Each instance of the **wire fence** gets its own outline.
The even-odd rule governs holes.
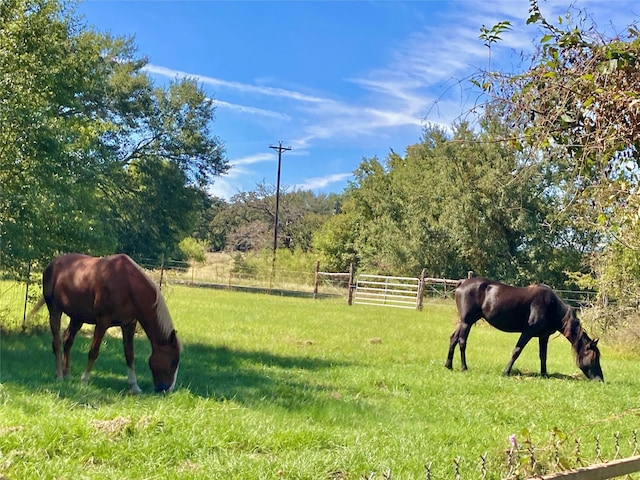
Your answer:
[[[506,450],[502,459],[496,458],[487,452],[475,460],[459,456],[453,458],[448,466],[438,465],[428,461],[425,465],[422,478],[429,480],[435,479],[468,480],[558,480],[562,479],[581,480],[603,480],[615,478],[639,479],[640,461],[637,429],[625,433],[617,432],[612,437],[602,441],[599,435],[593,438],[593,442],[588,445],[579,438],[572,438],[557,431],[552,431],[552,441],[546,445],[535,445],[526,436],[520,441],[513,434],[510,439],[510,447]],[[388,480],[395,478],[391,469],[381,472],[372,472],[364,479],[371,480],[381,478]],[[603,453],[605,448],[610,451],[610,456]]]
[[[239,291],[314,298],[344,298],[350,305],[357,280],[352,271],[343,273],[320,272],[318,264],[315,269],[304,270],[274,269],[268,275],[256,268],[234,268],[230,262],[215,264],[188,263],[179,261],[163,260],[159,262],[150,259],[140,258],[137,262],[161,288],[165,284],[179,284],[206,288],[238,290]],[[30,305],[34,304],[41,294],[40,274],[31,272],[31,281],[24,283],[0,279],[0,327],[11,329],[25,325]],[[430,305],[439,305],[443,299],[453,299],[457,280],[421,278],[415,277],[423,283],[423,287],[420,292],[420,308],[423,300]],[[571,305],[579,308],[592,306],[596,300],[593,292],[562,290],[557,292]]]

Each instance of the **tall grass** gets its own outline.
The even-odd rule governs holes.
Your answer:
[[[602,459],[615,456],[614,434],[627,439],[640,424],[637,393],[640,389],[637,356],[602,346],[605,384],[586,381],[575,365],[570,345],[562,336],[552,339],[549,346],[549,378],[540,378],[536,342],[525,349],[511,378],[500,376],[518,336],[497,331],[481,323],[473,327],[467,352],[470,371],[460,372],[458,355],[452,372],[443,366],[456,315],[453,304],[429,304],[422,312],[356,305],[349,308],[344,301],[303,299],[173,286],[164,292],[184,348],[176,392],[166,395],[127,396],[124,358],[119,338],[106,338],[89,385],[80,384],[90,340],[88,335],[77,338],[72,354],[73,380],[55,382],[49,332],[44,327],[29,334],[2,334],[0,353],[0,474],[8,478],[325,479],[382,478],[388,472],[400,479],[425,478],[425,465],[431,464],[432,478],[454,478],[454,460],[458,461],[462,478],[480,478],[479,458],[487,453],[488,479],[506,475],[505,461],[509,435],[516,434],[522,443],[528,436],[538,450],[539,461],[555,456],[557,442],[559,455],[575,457],[575,441],[579,438],[583,457],[594,458],[595,439],[599,436]],[[140,386],[149,393],[153,385],[146,362],[151,347],[144,335],[136,339],[137,367]],[[623,440],[622,456],[633,449]]]

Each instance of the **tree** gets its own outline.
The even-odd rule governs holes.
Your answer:
[[[357,261],[358,269],[380,273],[418,276],[424,267],[430,276],[461,278],[470,270],[513,283],[544,282],[564,287],[568,279],[564,272],[568,269],[578,270],[582,258],[571,243],[562,241],[560,226],[550,228],[545,224],[554,207],[553,186],[546,172],[527,163],[508,143],[495,140],[505,133],[497,118],[487,116],[481,123],[481,132],[475,132],[463,123],[452,127],[452,134],[438,128],[426,127],[421,143],[409,147],[404,158],[392,151],[383,166],[377,158],[363,159],[347,192],[342,212],[327,222],[316,236],[316,248],[325,258],[325,262],[343,269],[347,259]]]
[[[218,214],[227,209],[230,205],[222,198],[214,197],[204,194],[202,196],[202,207],[192,235],[193,238],[203,243],[208,251],[220,251],[224,249],[225,243],[225,238],[224,231],[225,225],[223,221],[219,226],[214,221]]]
[[[600,278],[595,284],[603,288],[610,283],[605,272],[616,271],[606,266],[612,261],[619,262],[620,271],[636,271],[625,266],[628,262],[636,263],[640,260],[636,195],[638,188],[638,148],[640,144],[640,74],[638,68],[640,60],[640,33],[633,25],[627,29],[627,38],[607,36],[588,23],[585,16],[573,16],[570,11],[554,25],[540,13],[537,0],[530,0],[531,9],[527,23],[537,26],[543,32],[529,69],[514,75],[490,71],[482,72],[476,83],[488,95],[491,108],[500,112],[503,120],[514,134],[504,138],[521,151],[545,164],[545,168],[555,176],[557,208],[556,219],[566,225],[570,219],[574,228],[565,232],[570,236],[574,231],[591,232],[596,253],[593,268]],[[634,292],[640,291],[640,277],[633,275],[624,279],[635,284]],[[608,250],[628,249],[628,254],[614,254]]]
[[[224,233],[225,243],[228,249],[241,251],[258,250],[272,248],[273,242],[275,215],[275,187],[263,183],[256,185],[256,190],[237,194],[232,198],[228,207],[220,210],[211,223],[209,230]],[[281,190],[279,206],[278,248],[307,252],[312,248],[313,234],[331,215],[340,201],[340,196],[336,194],[326,195],[316,195],[310,191],[297,190],[289,191],[286,187]]]
[[[131,248],[130,254],[146,246],[143,242],[156,241],[155,252],[161,245],[174,252],[179,241],[178,232],[191,232],[195,225],[193,211],[180,208],[201,208],[199,202],[186,200],[197,189],[203,189],[213,181],[213,177],[228,170],[223,143],[208,130],[214,118],[214,104],[191,79],[173,82],[167,87],[155,87],[143,69],[147,60],[137,57],[132,39],[112,37],[86,28],[74,14],[71,2],[54,0],[11,0],[0,5],[0,194],[0,237],[3,269],[24,275],[28,264],[34,261],[44,263],[63,250],[101,254]],[[159,216],[145,217],[148,212],[139,195],[148,189],[152,190],[171,184],[176,196],[163,198],[167,222],[148,226],[157,236],[122,234],[128,216],[161,221]],[[140,238],[143,244],[132,246],[131,238]],[[175,209],[169,206],[176,198]]]
[[[114,241],[100,223],[94,186],[102,173],[102,166],[85,161],[84,157],[95,147],[97,136],[108,127],[102,119],[86,117],[85,113],[95,102],[98,90],[103,87],[104,63],[93,35],[88,32],[72,34],[77,26],[58,2],[13,0],[0,5],[0,234],[3,269],[24,273],[31,260],[46,257],[63,245],[72,250],[81,245],[93,245],[88,251],[98,252],[114,246]]]
[[[119,250],[138,258],[157,260],[164,254],[167,258],[181,259],[180,241],[191,234],[201,207],[202,196],[199,190],[193,187],[185,187],[184,174],[177,165],[162,159],[156,159],[155,162],[149,161],[131,164],[127,171],[127,182],[125,193],[116,200],[118,213],[117,217],[118,225],[117,233]]]

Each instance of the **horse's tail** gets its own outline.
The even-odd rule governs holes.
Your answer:
[[[41,296],[37,303],[27,315],[27,319],[31,319],[33,315],[35,315],[42,307],[45,303],[45,299],[44,296]]]

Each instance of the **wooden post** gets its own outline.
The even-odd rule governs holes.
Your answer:
[[[353,261],[350,265],[349,275],[348,290],[348,305],[352,305],[353,299],[353,292],[355,288],[354,281],[354,266]]]
[[[319,269],[320,263],[318,260],[316,263],[314,275],[314,282],[313,299],[317,299],[318,293],[318,285]]]
[[[159,289],[162,290],[163,279],[164,269],[164,252],[161,256],[161,268],[159,284]]]
[[[423,268],[420,275],[419,279],[417,295],[416,304],[416,309],[420,311],[422,310],[423,306],[424,283],[424,281],[426,269]]]
[[[576,469],[543,476],[532,477],[532,480],[554,480],[558,479],[573,480],[602,480],[616,478],[640,471],[640,455],[626,458],[614,460],[606,463],[593,465]]]
[[[23,317],[22,328],[23,332],[26,328],[27,310],[30,281],[30,278],[31,262],[29,262],[27,272],[27,278],[26,283],[24,303],[23,312]]]

